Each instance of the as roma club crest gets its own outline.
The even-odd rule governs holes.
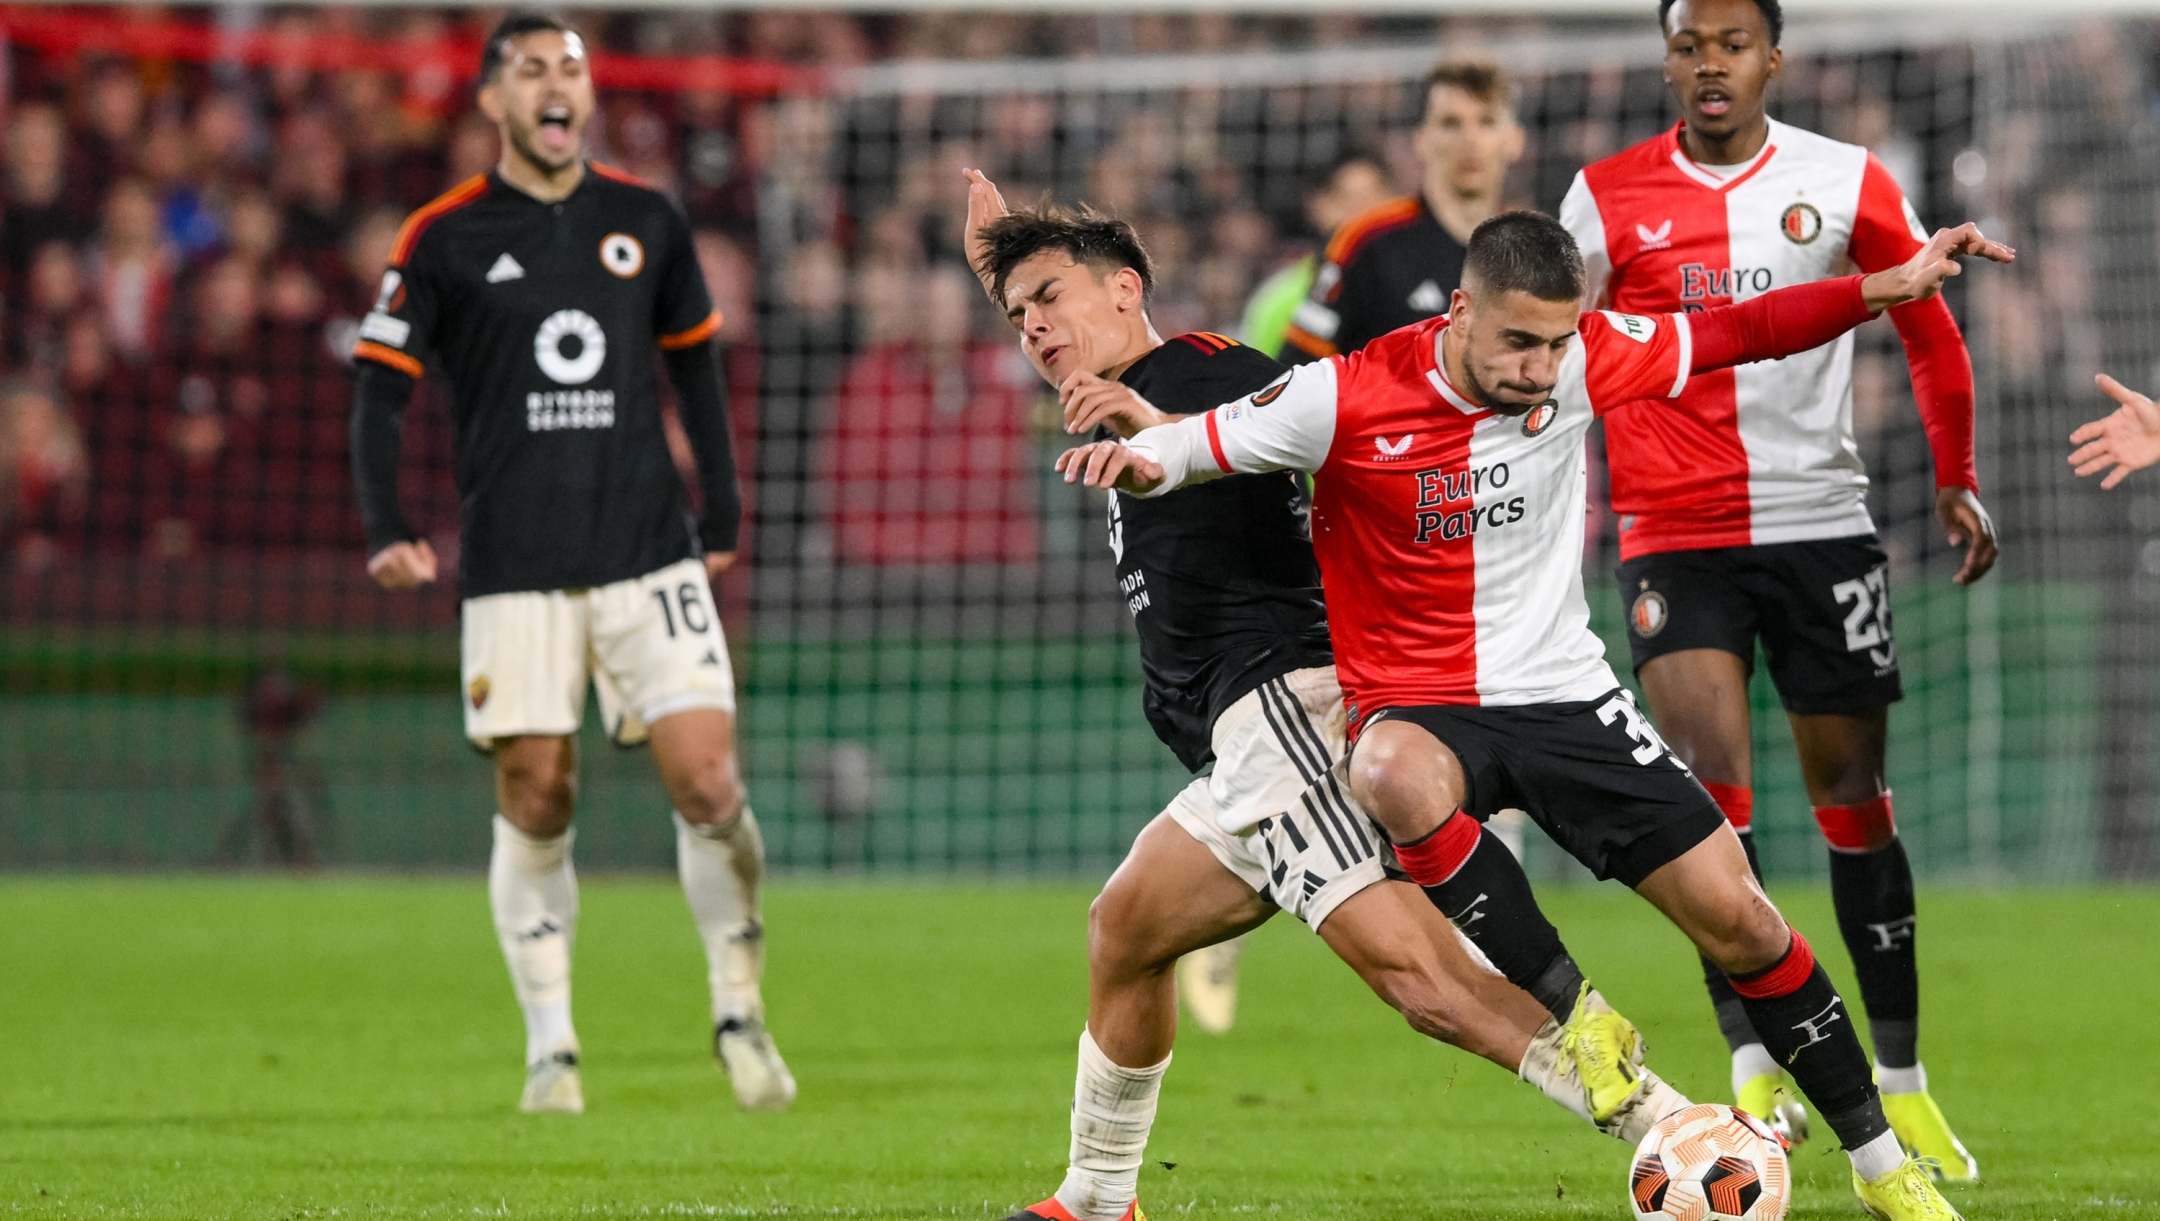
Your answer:
[[[1535,437],[1545,430],[1558,415],[1558,407],[1556,402],[1549,400],[1531,409],[1522,426],[1522,433],[1527,437]]]
[[[1669,607],[1663,595],[1655,591],[1644,589],[1635,600],[1630,611],[1630,626],[1636,636],[1646,639],[1656,636],[1669,622]]]
[[[484,675],[473,677],[468,686],[468,696],[473,709],[477,711],[483,708],[491,692],[490,680]]]
[[[1810,244],[1820,236],[1823,226],[1822,214],[1810,204],[1799,202],[1786,207],[1782,215],[1780,225],[1783,235],[1794,244],[1803,245]]]

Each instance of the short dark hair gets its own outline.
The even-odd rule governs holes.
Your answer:
[[[1780,0],[1753,0],[1765,19],[1771,47],[1776,48],[1780,43],[1783,25],[1783,14]],[[1659,0],[1658,15],[1661,33],[1665,31],[1670,11],[1678,0]]]
[[[1363,164],[1371,166],[1385,179],[1390,175],[1384,156],[1362,145],[1354,145],[1341,151],[1331,159],[1309,170],[1304,177],[1303,189],[1308,196],[1331,188],[1340,174],[1351,166]]]
[[[1504,110],[1512,110],[1514,95],[1513,81],[1496,62],[1480,60],[1450,60],[1438,63],[1425,75],[1419,101],[1421,119],[1430,108],[1433,89],[1444,85],[1458,90],[1480,101],[1497,106]]]
[[[1542,301],[1580,301],[1585,288],[1585,273],[1579,250],[1569,231],[1551,216],[1533,210],[1501,213],[1481,223],[1473,232],[1466,250],[1462,276],[1465,285],[1496,294],[1521,290]]]
[[[516,39],[531,33],[551,31],[571,36],[577,32],[565,19],[551,14],[529,10],[517,10],[505,15],[485,40],[481,53],[479,83],[483,86],[492,82],[508,62],[510,44]]]
[[[1008,276],[1020,263],[1043,251],[1061,251],[1075,262],[1086,264],[1098,278],[1121,268],[1132,268],[1140,278],[1144,296],[1152,294],[1154,271],[1150,258],[1133,225],[1083,204],[1072,209],[1046,199],[1032,207],[1012,212],[983,225],[977,236],[986,244],[974,270],[989,281],[990,292],[1002,309]]]

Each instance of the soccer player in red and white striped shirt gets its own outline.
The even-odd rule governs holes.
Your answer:
[[[1666,412],[1696,374],[1818,347],[1882,309],[1935,295],[1960,254],[2012,257],[1969,226],[1942,233],[1897,269],[1794,287],[1698,315],[1582,314],[1583,264],[1559,222],[1533,212],[1489,219],[1473,235],[1450,315],[1392,332],[1356,353],[1301,367],[1256,393],[1207,413],[1066,452],[1057,463],[1071,478],[1145,497],[1220,474],[1295,468],[1314,473],[1313,535],[1355,750],[1347,764],[1353,796],[1389,833],[1402,868],[1431,894],[1474,858],[1479,836],[1453,830],[1503,807],[1520,807],[1598,876],[1620,878],[1660,909],[1727,975],[1755,1025],[1849,1151],[1862,1203],[1889,1221],[1956,1218],[1920,1164],[1903,1153],[1884,1116],[1865,1053],[1830,979],[1757,886],[1740,843],[1713,801],[1618,685],[1589,626],[1581,579],[1586,432],[1592,420],[1623,407]],[[1468,932],[1510,976],[1509,946]]]
[[[1830,850],[1831,894],[1869,1019],[1886,1109],[1901,1139],[1951,1178],[1972,1179],[1977,1169],[1929,1096],[1917,1052],[1918,985],[1913,874],[1892,818],[1885,762],[1887,707],[1902,695],[1887,589],[1888,564],[1864,501],[1867,479],[1852,431],[1850,336],[1806,352],[1696,377],[1670,410],[1621,413],[1606,424],[1613,508],[1620,515],[1621,583],[1634,665],[1652,714],[1747,844],[1751,861],[1752,770],[1748,683],[1759,638],[1792,727],[1808,795]],[[1780,69],[1778,0],[1662,0],[1666,75],[1685,117],[1675,128],[1582,170],[1560,213],[1586,256],[1588,304],[1641,314],[1701,310],[1843,273],[1897,266],[1924,243],[1924,233],[1894,178],[1870,152],[1768,118],[1764,91]],[[1908,355],[1917,407],[1934,455],[1938,514],[1953,541],[1970,544],[1958,582],[1978,580],[1995,561],[1994,530],[1974,491],[1972,370],[1949,308],[1936,297],[1890,311]],[[1805,1116],[1721,973],[1706,963],[1706,979],[1732,1053],[1738,1103],[1804,1140]]]

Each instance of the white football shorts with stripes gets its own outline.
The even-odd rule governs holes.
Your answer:
[[[735,692],[730,661],[702,559],[686,559],[639,577],[585,589],[494,594],[463,600],[461,648],[466,734],[482,750],[511,735],[574,735],[582,722],[588,684],[597,690],[603,724],[613,740],[625,746],[643,742],[652,723],[672,713],[701,708],[735,711]]]
[[[1300,669],[1264,683],[1225,709],[1212,728],[1215,770],[1184,788],[1166,810],[1174,820],[1255,891],[1315,929],[1346,899],[1376,882],[1402,877],[1383,831],[1350,799],[1342,765],[1347,753],[1345,714],[1334,667]]]

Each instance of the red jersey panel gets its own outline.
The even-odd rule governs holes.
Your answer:
[[[1700,167],[1680,149],[1678,128],[1583,169],[1562,206],[1561,218],[1584,251],[1591,302],[1631,313],[1695,312],[1757,297],[1776,288],[1896,265],[1918,248],[1925,236],[1896,182],[1867,150],[1773,121],[1766,146],[1751,163],[1735,167]],[[1851,536],[1874,530],[1863,500],[1868,480],[1854,439],[1851,415],[1852,338],[1848,335],[1807,353],[1697,375],[1673,410],[1649,408],[1619,413],[1606,424],[1613,507],[1619,515],[1622,559],[1655,552]],[[1915,386],[1942,485],[1975,486],[1972,471],[1972,396],[1969,358],[1946,306],[1938,299],[1892,310],[1915,370]]]
[[[1585,434],[1594,417],[1620,405],[1679,394],[1688,385],[1692,338],[1686,318],[1589,313],[1570,347],[1553,400],[1523,416],[1509,417],[1473,405],[1442,374],[1437,355],[1445,317],[1392,332],[1355,353],[1304,366],[1253,396],[1151,432],[1180,431],[1170,441],[1224,472],[1296,468],[1314,472],[1313,536],[1327,598],[1330,631],[1354,726],[1379,708],[1423,704],[1523,705],[1592,699],[1618,686],[1590,624],[1581,578],[1585,493]]]

